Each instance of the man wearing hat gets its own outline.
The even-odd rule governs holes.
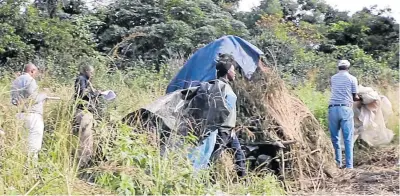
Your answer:
[[[338,69],[338,73],[331,77],[331,96],[329,104],[328,121],[329,119],[329,128],[333,145],[335,152],[335,158],[336,162],[340,168],[344,168],[344,167],[349,169],[353,168],[353,145],[354,123],[354,115],[352,107],[354,101],[359,101],[360,99],[357,94],[358,90],[358,83],[356,78],[349,73],[350,62],[347,60],[340,60],[337,65]],[[345,152],[345,156],[346,164],[342,166],[342,152],[340,146],[339,130],[342,130],[344,140]]]

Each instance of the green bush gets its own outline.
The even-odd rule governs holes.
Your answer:
[[[316,85],[311,82],[307,82],[307,83],[301,86],[297,87],[294,91],[297,95],[306,105],[314,115],[324,128],[326,131],[328,128],[328,109],[330,94],[329,90],[325,90],[324,92],[318,91],[316,89]]]

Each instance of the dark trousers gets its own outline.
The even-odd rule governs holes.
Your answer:
[[[239,141],[237,136],[235,134],[232,138],[228,132],[224,132],[220,131],[218,133],[217,140],[212,158],[213,162],[220,157],[221,154],[224,149],[229,148],[233,150],[234,150],[235,163],[236,169],[238,176],[242,177],[246,175],[246,169],[245,162],[246,160],[245,155],[242,149]]]

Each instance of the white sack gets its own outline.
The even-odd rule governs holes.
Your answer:
[[[387,97],[381,96],[375,91],[372,88],[360,86],[359,89],[359,94],[363,99],[363,104],[358,106],[356,102],[353,107],[354,115],[354,125],[355,131],[353,141],[353,145],[357,138],[360,138],[371,146],[376,146],[388,144],[393,140],[394,134],[392,130],[386,128],[386,124],[388,119],[393,112],[391,104]],[[343,140],[342,131],[340,131],[340,137],[342,150],[344,150],[344,144]]]
[[[375,101],[381,100],[379,95],[376,91],[369,87],[364,87],[361,85],[359,85],[359,95],[362,99],[363,104],[369,104]]]

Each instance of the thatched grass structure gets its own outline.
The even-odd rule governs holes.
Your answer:
[[[327,135],[322,128],[317,120],[303,102],[288,90],[284,82],[272,68],[261,65],[260,66],[250,81],[240,77],[234,84],[233,88],[237,95],[238,119],[237,126],[242,128],[243,132],[239,132],[239,135],[245,145],[249,145],[253,144],[258,145],[268,143],[272,144],[277,141],[286,144],[286,148],[276,148],[275,152],[271,151],[267,152],[276,155],[274,159],[279,163],[279,176],[285,181],[286,188],[291,189],[295,187],[303,189],[311,187],[318,188],[326,177],[330,177],[334,167],[334,161],[332,145]],[[270,144],[270,148],[274,146]]]

